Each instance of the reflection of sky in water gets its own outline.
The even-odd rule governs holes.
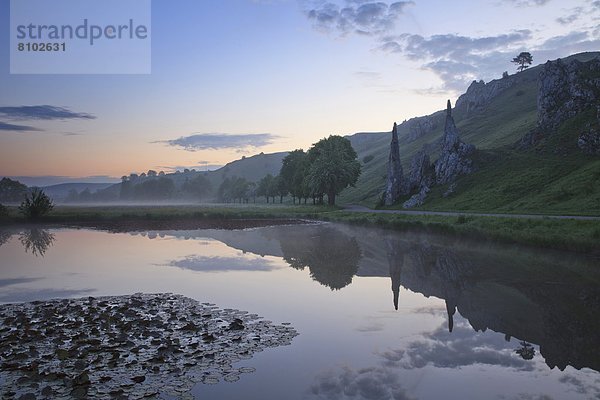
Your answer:
[[[166,232],[141,234],[113,234],[83,230],[53,230],[54,240],[41,257],[24,251],[17,232],[8,238],[4,234],[0,252],[0,302],[9,302],[52,298],[167,292],[173,292],[228,308],[248,310],[275,322],[290,322],[300,333],[291,346],[265,351],[248,362],[257,371],[237,383],[198,387],[195,392],[202,398],[288,399],[311,398],[338,399],[440,399],[494,398],[501,399],[587,399],[600,397],[600,374],[590,369],[577,370],[568,366],[564,372],[548,368],[538,345],[533,360],[523,360],[516,352],[522,338],[511,338],[500,332],[475,332],[471,324],[489,320],[487,325],[510,326],[514,321],[497,321],[503,310],[495,310],[484,316],[478,315],[477,305],[465,303],[464,294],[485,300],[483,293],[494,290],[499,278],[481,283],[464,281],[452,268],[470,273],[468,262],[450,262],[461,253],[444,254],[431,264],[435,270],[420,277],[419,260],[432,256],[432,251],[420,243],[417,251],[400,242],[383,242],[378,231],[361,230],[354,238],[351,227],[332,232],[331,226],[306,229],[293,227],[239,231]],[[400,287],[398,311],[393,308],[390,274],[410,286],[411,290]],[[518,308],[525,303],[508,289],[494,294],[507,292],[507,298],[496,300]],[[447,308],[458,306],[450,334]],[[544,338],[548,333],[522,329],[525,333]],[[475,317],[471,322],[460,315],[462,311]],[[449,283],[437,284],[447,271]],[[491,249],[488,254],[499,254],[503,249]],[[523,315],[515,311],[518,325]],[[539,305],[529,304],[531,310],[539,310]],[[438,297],[444,295],[448,303]]]

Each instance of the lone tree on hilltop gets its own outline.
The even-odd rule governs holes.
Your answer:
[[[514,58],[511,62],[518,65],[517,68],[520,72],[527,68],[531,65],[533,61],[533,57],[532,56],[529,52],[521,52],[518,56]]]

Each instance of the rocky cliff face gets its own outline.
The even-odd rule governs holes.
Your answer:
[[[589,123],[584,130],[580,135],[578,139],[578,147],[585,153],[595,155],[597,154],[600,155],[600,105],[597,105],[596,120],[594,123]]]
[[[575,60],[564,62],[559,59],[555,61],[548,61],[540,74],[538,82],[538,126],[542,131],[554,130],[564,121],[596,105],[600,100],[600,60],[598,58],[585,63]]]
[[[434,164],[435,172],[435,180],[437,184],[445,184],[450,182],[460,175],[471,173],[474,169],[471,157],[475,149],[473,145],[463,143],[460,139],[452,114],[451,104],[448,100],[446,122],[442,144],[442,151],[440,157]]]
[[[384,201],[385,205],[392,205],[397,202],[402,194],[403,182],[403,171],[402,169],[399,151],[399,146],[397,130],[397,125],[395,122],[392,133],[392,138],[388,162],[386,189],[384,195]]]
[[[408,186],[406,190],[409,193],[413,193],[416,191],[420,191],[422,187],[426,186],[430,187],[433,182],[433,172],[429,156],[424,150],[420,150],[412,159],[410,170],[406,184]]]
[[[548,61],[544,66],[538,78],[538,94],[537,103],[538,119],[536,128],[526,134],[521,141],[520,147],[532,147],[556,131],[559,126],[568,119],[597,106],[600,101],[600,59],[597,58],[587,62],[582,62],[575,59],[566,62],[559,59],[555,61]],[[578,145],[584,152],[594,154],[598,152],[600,134],[590,124],[579,138]]]
[[[476,148],[461,141],[452,114],[451,104],[448,100],[444,135],[441,142],[441,153],[439,158],[432,166],[429,156],[425,150],[421,150],[413,158],[408,177],[404,181],[401,191],[402,195],[414,194],[402,204],[404,208],[412,208],[420,206],[424,203],[432,185],[452,183],[458,176],[473,172],[474,168],[471,156]],[[446,193],[450,193],[456,188],[454,187]]]
[[[413,118],[405,122],[405,123],[408,128],[408,132],[407,141],[410,142],[414,141],[423,136],[435,130],[438,126],[438,122],[434,115]]]
[[[464,109],[467,113],[469,115],[481,110],[491,102],[494,98],[520,81],[519,77],[515,75],[492,81],[486,84],[483,80],[479,81],[473,81],[465,93],[459,97],[455,105],[456,108]]]

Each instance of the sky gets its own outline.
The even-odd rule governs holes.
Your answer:
[[[510,60],[522,51],[530,51],[536,64],[579,52],[600,50],[600,1],[588,0],[453,0],[374,1],[361,0],[151,0],[151,73],[143,74],[85,75],[81,74],[43,75],[10,74],[10,1],[0,0],[0,95],[0,176],[50,176],[72,178],[94,177],[95,181],[156,169],[167,172],[185,168],[213,168],[244,156],[303,148],[331,134],[389,131],[393,123],[445,108],[447,98],[454,102],[473,80],[499,79],[504,71],[517,72]]]

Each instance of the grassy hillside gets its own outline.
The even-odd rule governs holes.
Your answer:
[[[234,161],[215,171],[209,172],[208,176],[215,190],[226,177],[240,177],[252,182],[256,182],[263,178],[266,174],[278,175],[281,168],[283,158],[289,153],[286,152],[268,154],[261,154]]]
[[[436,188],[423,208],[437,210],[446,210],[518,212],[561,214],[600,215],[600,158],[583,154],[576,147],[577,136],[587,122],[594,119],[592,110],[566,122],[550,140],[537,148],[525,151],[505,150],[499,149],[479,153],[480,169],[471,175],[458,179],[456,193],[448,198],[441,197],[444,187]]]
[[[468,115],[460,108],[453,113],[462,140],[479,148],[476,161],[480,170],[473,175],[459,179],[457,192],[449,198],[441,197],[446,188],[436,188],[431,194],[422,209],[480,211],[553,213],[600,214],[600,159],[584,155],[576,147],[576,138],[585,124],[594,118],[593,113],[583,114],[565,123],[551,139],[534,150],[518,151],[513,145],[537,124],[537,77],[542,67],[537,66],[509,78],[519,80],[516,84],[496,97],[482,111]],[[375,206],[384,187],[390,139],[390,133],[362,133],[349,137],[360,158],[371,156],[367,163],[363,163],[363,173],[356,188],[346,189],[339,198],[341,202]],[[443,135],[443,123],[439,123],[436,129],[412,142],[408,142],[408,130],[400,128],[400,150],[404,172],[408,172],[412,156],[424,146],[429,146],[431,161],[437,160],[437,143]],[[600,53],[586,53],[570,57],[585,61],[592,59]],[[432,114],[434,118],[443,117],[444,111]]]

